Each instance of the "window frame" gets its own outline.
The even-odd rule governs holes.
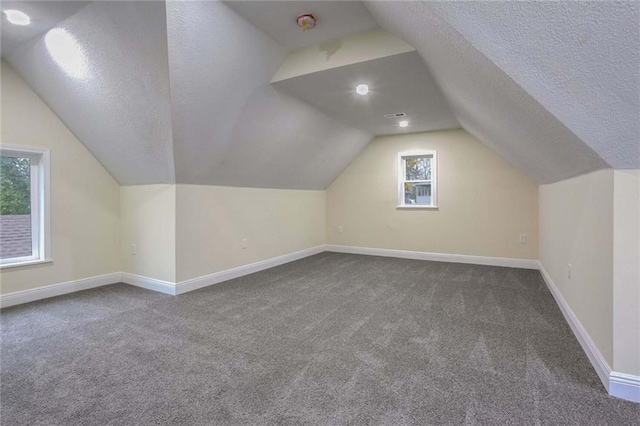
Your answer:
[[[46,148],[16,145],[0,144],[0,156],[30,158],[30,198],[32,255],[28,256],[0,259],[0,269],[52,262],[51,253],[50,222],[50,150]]]
[[[398,190],[397,209],[438,209],[437,170],[437,151],[433,150],[424,150],[420,151],[398,152],[397,163]],[[431,180],[406,180],[406,158],[431,157]],[[404,191],[405,183],[431,183],[431,205],[406,204]]]

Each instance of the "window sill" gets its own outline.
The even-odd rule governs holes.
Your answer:
[[[395,208],[398,210],[438,210],[439,208],[440,207],[436,206],[416,205],[399,205]]]
[[[0,269],[6,269],[10,268],[28,266],[42,264],[53,263],[53,259],[38,259],[34,260],[31,260],[19,261],[11,263],[0,264]]]

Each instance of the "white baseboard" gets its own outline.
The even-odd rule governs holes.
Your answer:
[[[388,249],[335,245],[326,245],[326,251],[345,253],[399,258],[445,262],[472,264],[529,269],[538,269],[539,263],[537,260],[506,258],[465,255],[437,253]]]
[[[148,277],[123,272],[121,275],[121,282],[146,289],[155,291],[171,295],[176,295],[176,285],[173,283]]]
[[[180,282],[176,286],[176,294],[181,294],[201,288],[244,276],[287,263],[317,254],[326,251],[324,245],[314,247],[288,254],[242,266]]]
[[[0,308],[3,308],[35,301],[48,298],[97,287],[120,282],[121,274],[118,272],[109,274],[66,282],[57,284],[50,285],[32,289],[0,295]]]
[[[120,282],[150,290],[172,295],[180,294],[267,269],[323,252],[325,248],[324,244],[312,248],[277,257],[185,281],[177,284],[170,282],[124,272],[120,272],[57,284],[6,294],[0,294],[0,308],[12,306],[101,286]]]
[[[543,278],[565,318],[589,359],[605,388],[609,391],[609,380],[611,373],[611,369],[607,362],[595,344],[586,330],[570,307],[541,263],[539,264],[540,271]]]
[[[612,372],[610,376],[609,385],[609,394],[613,396],[634,402],[640,403],[640,377],[616,372]]]
[[[177,295],[267,269],[310,256],[326,251],[413,259],[512,267],[517,268],[538,269],[538,262],[531,260],[433,253],[332,245],[320,245],[311,248],[258,262],[177,283],[170,282],[124,272],[120,272],[111,274],[42,287],[4,295],[0,295],[0,307],[7,307],[82,290],[119,282],[171,295]]]

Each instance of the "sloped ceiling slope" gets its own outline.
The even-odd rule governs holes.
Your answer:
[[[268,84],[289,51],[221,2],[134,2],[95,2],[83,7],[48,32],[13,48],[6,59],[121,184],[181,183],[298,189],[325,189],[373,137],[331,117]],[[539,183],[549,183],[606,167],[640,167],[638,155],[639,130],[638,3],[562,3],[518,2],[485,3],[369,2],[365,5],[379,24],[417,48],[461,126]],[[66,49],[63,55],[54,53],[61,43]],[[363,25],[372,26],[368,13]]]
[[[587,145],[494,63],[478,50],[449,24],[440,17],[424,2],[366,2],[371,13],[386,30],[402,38],[415,47],[425,61],[442,90],[459,122],[465,129],[536,181],[540,183],[550,183],[609,166]],[[529,40],[534,45],[537,40]]]
[[[43,35],[15,49],[8,55],[7,60],[115,178],[121,184],[171,183],[175,181],[174,173],[170,105],[165,6],[163,2],[97,2],[87,5]]]
[[[563,1],[559,2],[430,2],[429,7],[446,20],[476,48],[489,58],[614,168],[640,168],[640,1],[593,1],[581,2]]]
[[[307,105],[270,86],[269,82],[288,53],[286,49],[239,16],[222,2],[168,2],[167,11],[175,165],[177,183],[300,189],[325,189],[370,141],[372,136],[336,121]]]

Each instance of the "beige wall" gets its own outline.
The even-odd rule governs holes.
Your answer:
[[[540,262],[553,281],[608,363],[613,366],[613,238],[613,170],[603,170],[548,185],[541,185],[539,189]],[[569,280],[567,268],[571,264],[571,277]]]
[[[113,178],[46,105],[6,63],[2,61],[1,103],[2,107],[1,118],[2,124],[1,143],[49,148],[51,153],[51,252],[54,263],[5,269],[0,272],[1,283],[0,290],[3,294],[112,273],[120,271],[119,246],[119,186]]]
[[[177,185],[177,251],[178,281],[182,281],[321,245],[325,243],[325,191],[284,190],[187,185]],[[241,249],[242,239],[247,239],[247,249]]]
[[[613,280],[613,371],[640,376],[640,170],[614,170],[613,221],[614,244],[613,249],[614,257]]]
[[[176,278],[176,185],[158,184],[160,185],[126,186],[121,188],[121,242],[120,253],[122,257],[122,267],[124,272],[174,283]],[[133,244],[135,244],[135,254],[133,254]]]
[[[455,254],[530,259],[537,259],[537,185],[462,129],[376,138],[327,190],[327,239],[329,244]],[[436,150],[438,159],[438,210],[397,210],[397,153],[414,150]],[[527,234],[527,244],[518,244],[519,234]],[[340,225],[343,229],[343,235],[336,231]]]

